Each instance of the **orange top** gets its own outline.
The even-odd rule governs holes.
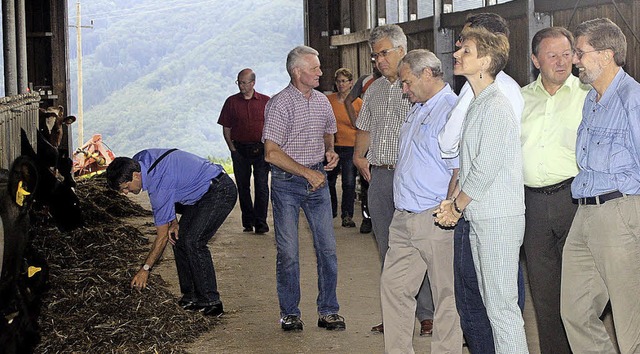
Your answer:
[[[335,135],[335,146],[342,146],[351,147],[355,146],[356,128],[350,121],[344,102],[339,102],[337,93],[332,93],[327,96],[331,104],[337,123],[337,132]],[[362,105],[362,101],[360,98],[356,98],[353,102],[353,106],[357,116],[358,115]]]

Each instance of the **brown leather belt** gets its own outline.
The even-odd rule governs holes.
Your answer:
[[[373,165],[373,167],[378,168],[390,170],[394,170],[395,169],[395,165]]]

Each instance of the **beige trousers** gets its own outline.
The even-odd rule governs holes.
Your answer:
[[[428,271],[435,310],[433,334],[431,342],[431,353],[445,353],[458,354],[462,353],[462,333],[455,303],[454,292],[453,257],[453,231],[442,229],[434,224],[433,217],[434,209],[419,213],[412,213],[400,211],[395,212],[389,230],[389,244],[381,278],[381,297],[384,327],[385,353],[414,353],[412,342],[415,322],[416,296]]]

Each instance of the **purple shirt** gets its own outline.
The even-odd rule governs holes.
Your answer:
[[[212,179],[224,171],[222,167],[212,163],[205,159],[187,152],[176,150],[165,156],[154,168],[149,174],[148,170],[151,166],[167,149],[149,149],[138,152],[132,159],[138,161],[141,167],[142,189],[148,192],[156,226],[164,225],[175,219],[175,203],[180,203],[186,205],[194,205],[208,190]]]
[[[312,90],[309,100],[296,88],[290,83],[287,87],[272,97],[267,104],[265,112],[265,123],[263,131],[262,141],[270,140],[276,144],[290,157],[298,163],[308,167],[323,161],[325,155],[324,134],[334,134],[337,130],[335,117],[331,106],[326,96],[316,90]]]

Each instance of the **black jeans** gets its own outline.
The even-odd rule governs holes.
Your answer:
[[[179,237],[174,248],[175,259],[181,292],[184,300],[194,301],[201,306],[206,306],[221,303],[217,287],[216,276],[211,254],[207,246],[208,241],[213,237],[218,229],[232,210],[236,201],[237,190],[235,184],[227,174],[223,174],[219,178],[212,180],[210,188],[199,201],[192,205],[185,205],[183,214],[179,222]]]
[[[269,172],[269,165],[264,159],[264,148],[262,143],[249,144],[235,143],[237,151],[231,154],[233,165],[235,178],[237,185],[240,205],[242,213],[242,224],[244,228],[263,226],[267,225],[266,221],[269,198],[268,176]],[[255,191],[255,204],[252,200],[251,191],[251,175],[253,171]]]
[[[339,161],[337,167],[327,173],[332,206],[332,213],[335,218],[337,215],[337,206],[338,204],[336,186],[338,176],[341,172],[342,182],[341,218],[348,216],[353,218],[354,212],[355,190],[356,175],[357,171],[355,165],[353,165],[353,157],[354,147],[335,146],[335,151],[339,156]]]

